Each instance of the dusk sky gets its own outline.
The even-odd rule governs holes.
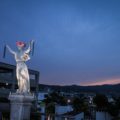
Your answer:
[[[11,64],[15,64],[14,58],[7,51],[7,55],[5,59],[2,58],[4,44],[9,44],[9,46],[15,50],[16,48],[16,41],[23,41],[27,42],[32,39],[36,40],[35,41],[35,54],[28,63],[29,68],[40,71],[40,83],[43,84],[66,85],[70,85],[74,84],[79,85],[88,85],[107,84],[111,84],[120,83],[120,0],[0,0],[0,61]]]

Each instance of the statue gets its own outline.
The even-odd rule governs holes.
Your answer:
[[[16,63],[16,75],[18,82],[18,88],[17,93],[21,93],[19,94],[26,93],[24,94],[29,93],[30,93],[30,81],[27,65],[24,63],[29,60],[30,60],[30,53],[34,50],[32,49],[34,45],[34,41],[33,40],[29,42],[29,45],[27,49],[25,50],[26,43],[25,45],[25,43],[20,41],[16,42],[16,43],[18,50],[19,51],[13,51],[7,44],[6,47],[9,51],[10,53],[14,55]]]

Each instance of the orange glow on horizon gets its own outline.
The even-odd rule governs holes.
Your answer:
[[[113,79],[103,80],[105,81],[101,80],[103,81],[92,82],[84,83],[81,85],[86,86],[91,86],[98,85],[111,84],[116,84],[120,83],[120,78],[117,78]]]

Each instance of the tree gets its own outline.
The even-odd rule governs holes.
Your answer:
[[[93,101],[95,105],[96,103],[97,108],[99,109],[103,109],[107,108],[108,102],[108,100],[106,96],[102,94],[98,94],[94,97]]]
[[[117,105],[116,104],[112,104],[110,103],[107,108],[108,113],[112,116],[115,117],[117,117],[119,113],[119,110]]]
[[[74,98],[74,99],[72,103],[72,106],[74,110],[74,111],[78,112],[82,111],[86,111],[86,110],[88,106],[85,104],[84,99],[82,99],[78,97]]]
[[[116,101],[113,103],[109,103],[108,106],[108,111],[110,115],[114,117],[114,119],[118,120],[118,118],[120,107],[120,97],[116,99],[113,99]]]
[[[67,100],[62,96],[56,92],[51,93],[45,100],[45,103],[51,103],[52,102],[57,103],[61,105],[67,105]]]

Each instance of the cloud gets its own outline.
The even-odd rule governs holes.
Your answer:
[[[112,79],[102,80],[95,82],[94,81],[81,84],[84,86],[89,85],[87,86],[99,85],[112,84],[116,84],[120,83],[120,78],[114,78]]]

